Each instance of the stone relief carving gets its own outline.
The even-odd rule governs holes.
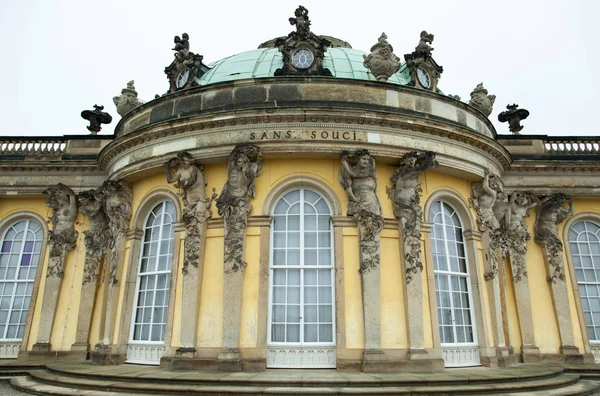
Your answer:
[[[90,125],[86,128],[91,132],[92,135],[96,135],[97,133],[101,131],[101,124],[110,124],[112,121],[112,117],[108,112],[103,112],[105,106],[94,104],[94,110],[85,110],[81,112],[81,117],[89,121]]]
[[[364,66],[369,69],[378,81],[387,81],[387,79],[398,71],[400,67],[400,59],[393,52],[393,48],[387,41],[387,36],[384,31],[378,40],[378,43],[371,47],[371,52],[368,56],[363,54],[364,62]]]
[[[68,252],[76,247],[76,242],[78,237],[78,233],[74,228],[74,224],[78,212],[76,195],[69,187],[60,183],[43,191],[43,195],[47,196],[46,205],[54,211],[49,219],[53,227],[49,232],[50,253],[49,254],[50,259],[47,271],[47,277],[57,277],[62,278]]]
[[[498,120],[501,122],[509,122],[509,130],[514,134],[518,134],[524,127],[519,123],[525,119],[529,116],[529,111],[525,109],[518,109],[518,104],[506,105],[507,110],[502,112],[498,116]]]
[[[505,228],[501,221],[505,217],[508,206],[507,198],[503,191],[500,177],[492,174],[486,171],[482,183],[474,183],[472,186],[471,196],[469,202],[476,212],[478,225],[481,232],[489,231],[490,243],[490,252],[491,270],[484,274],[484,279],[489,280],[494,279],[498,272],[499,258],[497,253],[497,249],[505,245]]]
[[[392,201],[395,216],[401,220],[403,229],[404,241],[404,254],[406,273],[406,282],[410,283],[413,278],[423,270],[421,258],[421,223],[423,215],[420,201],[421,189],[418,182],[421,173],[438,165],[433,152],[420,153],[414,151],[404,154],[400,161],[400,166],[391,178],[392,187],[386,189],[387,195]]]
[[[478,109],[484,114],[489,117],[493,110],[493,107],[496,97],[495,95],[488,95],[488,91],[483,87],[483,83],[479,83],[476,87],[470,94],[471,99],[468,104]]]
[[[554,283],[558,280],[565,281],[565,274],[563,260],[563,244],[558,235],[557,225],[561,223],[573,214],[573,202],[570,196],[563,193],[556,193],[542,199],[537,209],[537,218],[534,226],[535,236],[535,242],[545,245],[548,253],[548,261],[552,272],[547,279],[549,283]],[[567,204],[568,208],[564,206]]]
[[[527,224],[523,219],[529,215],[529,210],[539,205],[539,200],[536,196],[529,192],[513,192],[510,197],[504,216],[504,220],[506,225],[505,242],[505,250],[510,251],[511,261],[513,268],[513,280],[516,282],[522,281],[523,277],[527,277],[527,273],[525,259],[525,255],[527,251],[526,242],[532,238],[527,229]]]
[[[224,216],[225,228],[224,242],[225,246],[224,259],[225,272],[235,272],[242,271],[246,264],[243,256],[248,213],[252,210],[249,199],[254,197],[256,192],[255,179],[260,175],[262,167],[262,154],[259,147],[251,144],[242,144],[236,146],[230,154],[228,164],[228,179],[224,186],[222,191],[216,202],[219,215]]]
[[[360,248],[361,256],[359,272],[366,273],[379,266],[380,258],[380,250],[379,235],[384,223],[379,200],[376,194],[377,180],[375,161],[366,149],[359,149],[351,153],[345,150],[341,154],[342,166],[338,175],[339,180],[345,191],[349,201],[347,215],[352,216],[357,220],[359,227]]]
[[[86,251],[83,284],[86,284],[97,280],[100,261],[104,253],[108,248],[111,241],[111,234],[109,226],[109,222],[104,209],[104,197],[99,189],[80,192],[78,196],[79,206],[79,211],[91,222],[88,230],[84,231]]]
[[[215,189],[213,189],[213,195],[209,198],[206,193],[206,182],[203,171],[203,165],[196,164],[190,153],[186,152],[179,152],[176,158],[171,159],[165,163],[167,183],[175,183],[174,186],[181,189],[181,194],[184,204],[184,208],[182,219],[186,229],[184,261],[182,271],[185,276],[188,272],[189,264],[198,267],[198,261],[200,257],[201,232],[205,221],[213,215],[210,209],[212,203],[216,197]]]
[[[130,111],[139,106],[144,102],[138,99],[138,94],[135,88],[133,79],[127,83],[127,87],[121,90],[121,95],[113,97],[113,102],[116,106],[117,112],[120,116],[123,116]]]
[[[111,257],[110,280],[112,284],[117,284],[118,280],[116,277],[117,255],[118,246],[121,239],[129,229],[129,223],[132,213],[132,199],[133,195],[131,187],[127,183],[120,181],[108,180],[103,183],[100,190],[104,198],[104,209],[109,221],[109,226],[111,238],[109,245],[111,252]]]

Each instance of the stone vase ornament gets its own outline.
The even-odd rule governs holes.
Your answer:
[[[393,52],[393,48],[387,41],[387,35],[383,32],[378,41],[371,49],[371,52],[368,56],[363,54],[364,60],[364,66],[371,71],[377,80],[384,82],[399,70],[400,66],[400,59]]]
[[[121,95],[113,97],[113,103],[115,104],[118,114],[122,117],[130,111],[144,103],[138,98],[138,94],[135,88],[134,84],[134,80],[128,81],[126,88],[121,89]]]
[[[488,117],[491,115],[496,97],[495,95],[488,95],[488,90],[483,87],[483,83],[479,83],[476,87],[470,94],[471,99],[468,104],[476,108]]]

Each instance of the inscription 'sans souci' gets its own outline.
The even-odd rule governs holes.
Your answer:
[[[259,140],[330,140],[353,141],[362,141],[362,133],[358,133],[354,131],[303,130],[266,130],[262,131],[251,131],[249,139],[254,141]]]

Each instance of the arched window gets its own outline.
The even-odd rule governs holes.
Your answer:
[[[439,330],[443,356],[447,366],[480,365],[479,352],[477,346],[471,297],[468,266],[462,225],[459,217],[455,210],[448,204],[442,201],[435,201],[430,208],[429,217],[434,224],[431,235]]]
[[[31,219],[19,220],[7,228],[3,234],[0,252],[0,340],[22,340],[34,282],[39,262],[44,230],[38,221]]]
[[[159,364],[164,348],[164,338],[169,297],[173,251],[174,230],[172,224],[176,217],[175,205],[169,201],[163,201],[154,207],[150,213],[145,224],[136,284],[135,308],[133,317],[127,361],[131,363],[152,364]]]
[[[572,258],[581,299],[583,312],[589,339],[591,341],[600,341],[600,226],[593,222],[585,220],[574,223],[569,231],[569,242]]]
[[[287,192],[277,202],[274,210],[271,243],[270,302],[268,341],[268,357],[267,362],[269,367],[335,367],[335,329],[334,282],[331,213],[330,205],[324,198],[312,190],[301,188]]]

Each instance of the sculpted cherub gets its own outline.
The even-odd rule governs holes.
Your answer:
[[[299,6],[295,11],[295,17],[289,17],[289,21],[291,25],[296,25],[297,32],[302,33],[307,33],[310,29],[310,25],[311,23],[308,16],[308,11],[304,6]]]
[[[173,49],[175,51],[179,51],[183,50],[185,51],[189,51],[189,36],[187,33],[183,33],[181,39],[178,35],[174,37],[174,41],[175,45]]]

